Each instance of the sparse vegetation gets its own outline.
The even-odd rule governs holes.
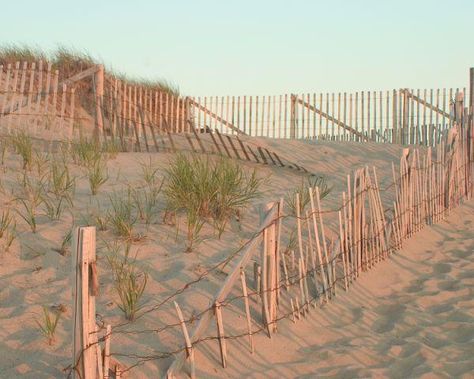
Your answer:
[[[211,219],[219,234],[221,235],[229,218],[236,214],[252,200],[258,196],[258,189],[261,183],[254,172],[250,175],[246,175],[238,164],[222,158],[212,163],[209,159],[196,156],[190,157],[180,154],[170,165],[167,171],[165,190],[168,210],[185,212],[187,219],[187,251],[191,251],[206,219]]]
[[[113,274],[114,282],[114,287],[120,299],[119,307],[124,313],[126,319],[133,321],[141,307],[140,302],[146,287],[148,279],[148,274],[136,264],[136,257],[130,257],[130,252],[131,246],[128,242],[123,256],[120,256],[115,248],[112,254],[108,254],[108,262]]]
[[[131,189],[131,195],[136,209],[138,213],[138,217],[146,223],[147,225],[153,222],[153,218],[156,216],[159,197],[163,185],[163,181],[159,184],[154,184],[154,180],[153,183],[144,187],[136,189]]]
[[[60,248],[54,250],[56,251],[63,256],[65,256],[68,252],[71,244],[73,229],[72,231],[72,227],[65,235],[62,240]]]
[[[50,174],[49,178],[50,182],[49,191],[54,194],[58,198],[66,198],[71,204],[74,193],[75,187],[75,177],[72,176],[67,165],[56,162],[53,162],[51,166]]]
[[[0,218],[0,231],[1,251],[7,252],[11,246],[16,237],[16,223],[12,214],[11,214],[9,209],[2,211]]]
[[[101,160],[103,154],[101,150],[100,146],[97,142],[83,138],[82,138],[77,141],[72,142],[71,147],[71,152],[74,163],[87,168],[94,165],[96,162]]]
[[[59,311],[55,311],[54,316],[47,306],[43,306],[43,318],[41,321],[35,320],[41,332],[47,340],[49,345],[53,344],[55,340],[55,334],[56,330],[61,314]]]
[[[300,200],[300,215],[303,216],[304,215],[304,211],[310,202],[309,188],[313,189],[313,195],[317,186],[319,188],[320,198],[323,199],[331,192],[332,188],[328,186],[327,182],[325,177],[321,176],[310,176],[306,180],[302,179],[300,185],[292,190],[288,191],[285,197],[285,201],[286,205],[289,210],[288,213],[293,216],[296,216],[297,214],[296,194],[299,194]]]
[[[140,163],[140,164],[142,171],[143,178],[145,182],[148,186],[152,186],[156,184],[157,178],[158,180],[157,175],[159,168],[153,165],[152,163],[151,156],[148,163]]]
[[[37,179],[28,177],[30,176],[24,174],[22,179],[22,183],[24,191],[24,194],[16,199],[21,203],[23,210],[16,210],[20,216],[30,227],[32,232],[36,234],[37,224],[37,210],[39,206],[43,203],[44,199],[45,189],[44,178]]]
[[[0,65],[6,66],[19,61],[27,61],[31,62],[40,60],[51,62],[52,68],[60,70],[60,80],[70,77],[76,74],[102,62],[84,51],[75,50],[67,47],[61,46],[51,53],[46,53],[37,48],[26,45],[11,44],[0,46]],[[160,79],[151,80],[131,78],[121,73],[114,73],[108,68],[110,75],[124,81],[129,85],[138,85],[143,86],[150,90],[157,90],[169,93],[175,96],[179,96],[179,90],[178,86],[166,80]]]
[[[17,153],[22,157],[23,166],[23,170],[30,169],[33,162],[33,143],[31,137],[23,131],[21,131],[11,135],[11,141],[12,145]]]
[[[98,159],[86,168],[87,174],[88,179],[92,195],[96,195],[100,187],[109,179],[107,166],[106,163],[101,160],[103,159]]]
[[[1,240],[7,231],[11,226],[13,222],[13,216],[11,215],[9,209],[2,211],[2,213],[0,217],[0,238]]]
[[[111,208],[109,211],[109,219],[115,233],[121,237],[125,238],[130,241],[136,238],[134,234],[134,226],[137,220],[134,210],[133,200],[129,189],[125,195],[122,193],[113,193],[110,197]]]

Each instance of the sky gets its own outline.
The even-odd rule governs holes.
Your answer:
[[[178,85],[181,93],[193,96],[236,95],[274,95],[286,93],[355,91],[360,90],[382,90],[405,87],[414,88],[464,87],[468,85],[468,68],[474,66],[474,51],[472,44],[474,33],[474,0],[401,0],[397,1],[381,0],[294,0],[290,1],[244,0],[183,0],[179,1],[143,0],[83,0],[79,1],[57,0],[17,0],[2,2],[0,22],[0,44],[26,44],[49,51],[60,45],[87,52],[115,70],[134,77],[153,79],[165,79]]]

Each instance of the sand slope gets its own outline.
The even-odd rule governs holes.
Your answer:
[[[472,200],[453,212],[446,221],[432,227],[427,227],[406,243],[403,249],[368,273],[364,274],[356,284],[322,309],[312,310],[308,317],[295,325],[288,321],[282,321],[278,334],[270,340],[260,335],[256,340],[257,351],[253,356],[249,354],[246,340],[230,341],[228,368],[223,370],[219,364],[215,343],[208,346],[210,353],[197,355],[199,377],[308,378],[354,378],[379,377],[402,378],[458,378],[473,378],[474,366],[474,205]]]
[[[456,212],[449,220],[460,223],[449,229],[442,225],[423,231],[405,246],[406,256],[415,261],[409,270],[403,253],[361,278],[348,294],[337,298],[323,310],[314,310],[307,321],[301,321],[296,325],[283,320],[278,336],[270,341],[264,336],[256,336],[257,353],[252,358],[247,352],[247,338],[229,342],[229,369],[222,370],[217,359],[217,341],[210,341],[197,355],[200,376],[222,377],[259,376],[285,377],[312,376],[337,375],[350,377],[389,374],[392,370],[404,377],[434,362],[458,362],[463,352],[472,351],[472,254],[472,224],[464,225],[464,221],[473,222],[472,204]],[[18,222],[18,235],[11,252],[0,252],[0,378],[52,378],[65,376],[63,369],[71,363],[71,257],[59,255],[55,250],[72,224],[72,215],[67,211],[60,221],[51,222],[44,216],[40,216],[37,234],[33,234],[15,212],[17,205],[12,199],[18,195],[18,179],[22,171],[19,155],[11,153],[7,158],[1,181],[4,191],[0,193],[0,204],[4,207],[11,206]],[[165,198],[160,197],[156,219],[149,227],[139,222],[135,228],[147,237],[132,248],[151,277],[143,300],[148,310],[242,246],[255,233],[265,202],[277,200],[300,183],[304,176],[294,170],[242,162],[248,170],[257,169],[259,176],[267,178],[261,198],[252,203],[239,224],[232,222],[220,241],[216,239],[213,230],[207,225],[202,234],[204,239],[193,254],[184,254],[184,229],[161,224]],[[391,182],[391,162],[399,159],[401,145],[396,145],[295,141],[279,141],[259,139],[259,143],[275,150],[291,161],[301,164],[316,175],[326,175],[334,190],[322,203],[324,210],[340,206],[346,175],[356,168],[372,164],[377,167],[381,188]],[[84,224],[92,218],[91,213],[104,213],[109,206],[109,194],[130,187],[142,186],[141,165],[150,158],[159,169],[160,179],[173,155],[168,153],[122,153],[108,162],[109,179],[97,196],[91,196],[83,170],[70,163],[71,172],[77,176],[74,215],[77,224]],[[150,355],[163,351],[175,351],[183,346],[181,329],[176,327],[158,334],[149,331],[177,322],[174,306],[170,303],[115,331],[112,344],[112,353]],[[98,232],[98,257],[100,281],[100,294],[97,299],[97,312],[101,321],[116,326],[124,321],[113,286],[104,243],[117,240],[112,231]],[[209,299],[215,294],[232,267],[229,263],[224,269],[215,271],[177,298],[186,319],[207,307]],[[41,306],[60,305],[68,307],[58,324],[56,345],[48,346],[34,321],[41,318]],[[156,377],[164,374],[172,361],[172,356],[165,359],[150,359],[129,373],[132,378]],[[226,332],[241,333],[245,328],[242,303],[238,303],[225,312]],[[445,325],[432,330],[408,311],[407,295],[413,296],[423,321],[439,317]],[[399,338],[415,338],[418,334],[424,336],[435,348],[421,342],[410,350],[408,342],[396,344]],[[455,229],[464,230],[464,241],[445,241],[445,235],[456,238]],[[446,310],[436,308],[439,301],[456,303],[458,296],[463,299]],[[464,373],[470,368],[467,361],[449,366]],[[393,190],[382,193],[384,205],[391,205]],[[335,235],[330,229],[336,217],[326,219],[328,239]],[[119,356],[125,365],[135,365],[137,358]],[[405,331],[398,332],[399,322],[417,326]],[[398,301],[395,305],[386,304],[383,298],[389,294]],[[445,256],[437,245],[453,249],[452,256]],[[422,244],[429,240],[431,253],[424,252]],[[448,321],[449,312],[454,312],[454,320]],[[214,336],[216,332],[210,329],[205,335]],[[233,296],[241,295],[237,285]],[[469,324],[459,322],[469,316]],[[470,337],[469,342],[455,342]],[[261,306],[254,301],[252,309]],[[451,372],[440,368],[449,377]],[[461,346],[453,351],[452,344]]]

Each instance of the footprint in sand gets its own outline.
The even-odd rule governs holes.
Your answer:
[[[435,315],[447,312],[453,310],[453,306],[450,304],[438,304],[427,308],[427,312],[432,315]]]
[[[421,279],[415,279],[417,280],[412,280],[410,283],[411,285],[405,288],[404,291],[406,291],[408,293],[416,293],[421,291],[425,288],[424,284],[425,280]]]
[[[474,277],[474,271],[468,270],[470,271],[464,271],[458,274],[458,278],[461,279],[473,279]]]
[[[473,255],[472,251],[462,250],[456,250],[458,249],[454,250],[450,253],[455,257],[461,259],[466,259],[472,256]]]
[[[471,359],[464,362],[459,362],[459,361],[452,363],[448,363],[443,366],[443,370],[447,372],[449,376],[450,377],[455,378],[468,377],[470,376],[462,376],[464,375],[468,375],[474,371],[474,360]]]
[[[474,325],[474,317],[463,312],[459,310],[455,310],[449,314],[446,321],[450,321],[464,323],[469,323],[473,325]]]
[[[406,344],[402,347],[401,351],[398,356],[401,358],[407,358],[419,352],[420,351],[420,347],[418,343],[411,342]]]
[[[390,303],[386,304],[384,304],[380,305],[375,308],[375,312],[379,314],[380,315],[390,315],[393,317],[397,317],[405,311],[406,307],[404,304],[398,303],[394,304]]]
[[[451,270],[451,268],[449,264],[443,263],[437,263],[433,265],[433,274],[437,275],[440,274],[445,274],[450,272]]]
[[[402,379],[418,377],[427,372],[429,368],[424,365],[425,359],[420,352],[417,352],[406,358],[398,358],[390,365],[389,370],[389,377],[392,378],[404,378]]]
[[[385,333],[390,331],[393,330],[395,324],[393,319],[386,317],[382,317],[378,319],[372,324],[372,330],[378,333]]]
[[[372,330],[378,333],[385,333],[391,331],[394,327],[396,322],[403,320],[403,314],[406,308],[405,305],[399,303],[397,304],[383,304],[375,308],[375,311],[379,316],[372,325]]]
[[[461,327],[457,327],[450,330],[446,333],[449,337],[449,339],[456,342],[457,343],[465,343],[472,342],[474,339],[474,326],[472,325],[464,325]]]
[[[450,292],[459,290],[461,288],[459,280],[453,279],[444,281],[438,283],[438,288],[441,290],[446,291],[450,291]]]
[[[435,349],[439,349],[446,345],[447,343],[446,341],[431,333],[427,333],[426,336],[422,337],[423,343],[428,346]]]

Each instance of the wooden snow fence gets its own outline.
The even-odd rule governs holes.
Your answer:
[[[268,203],[267,208],[267,213],[261,225],[260,232],[248,244],[219,291],[210,302],[209,310],[203,314],[194,330],[187,337],[187,332],[184,333],[186,346],[186,350],[177,356],[167,373],[167,378],[174,378],[177,373],[187,361],[190,365],[191,377],[195,377],[195,366],[193,350],[193,344],[201,338],[214,317],[217,327],[221,363],[225,368],[227,359],[226,337],[224,333],[224,321],[222,315],[222,305],[233,288],[239,282],[242,286],[243,296],[245,303],[246,320],[250,347],[253,351],[252,333],[246,282],[244,270],[259,247],[264,246],[261,253],[262,265],[262,291],[267,289],[274,296],[263,296],[262,318],[269,330],[271,325],[274,321],[275,313],[270,313],[270,309],[275,309],[276,304],[275,291],[278,254],[277,253],[280,228],[281,212],[281,203]],[[181,321],[183,317],[178,313]]]
[[[187,361],[191,366],[191,376],[196,377],[196,363],[189,352],[204,339],[204,334],[214,315],[216,320],[221,364],[226,367],[229,361],[226,340],[241,337],[227,334],[223,312],[227,304],[226,297],[237,280],[240,271],[242,285],[250,352],[254,350],[254,337],[261,332],[271,338],[281,320],[290,319],[295,323],[310,312],[312,308],[332,300],[340,289],[347,291],[362,274],[371,269],[402,247],[403,241],[412,236],[424,226],[438,222],[466,199],[472,198],[474,187],[472,178],[474,167],[474,161],[470,148],[473,138],[471,129],[466,127],[468,118],[464,117],[465,123],[454,126],[438,145],[434,157],[431,149],[404,149],[400,161],[399,173],[393,172],[393,182],[384,189],[380,188],[375,167],[364,167],[347,176],[347,191],[342,192],[342,204],[338,209],[328,210],[322,208],[319,188],[308,188],[309,210],[300,210],[301,193],[296,195],[296,215],[283,213],[283,202],[278,203],[278,218],[269,224],[269,214],[258,237],[251,241],[247,249],[212,302],[210,309],[203,317],[191,335],[185,338],[187,353],[179,353],[167,373],[167,378],[173,378]],[[257,239],[262,239],[262,253],[260,264],[255,263],[253,286],[261,303],[261,319],[256,320],[249,317],[248,304],[249,297],[246,287],[244,268],[257,244]],[[296,251],[284,251],[281,247],[283,219],[294,224],[296,232]],[[334,243],[328,236],[327,214],[333,214],[338,220],[337,227],[331,226],[331,235],[338,235]],[[393,200],[393,208],[384,206],[381,195],[386,192]],[[256,329],[252,329],[252,325],[261,325]]]
[[[17,62],[13,65],[9,64],[5,67],[0,66],[0,133],[5,134],[14,134],[18,132],[24,132],[34,137],[50,141],[61,139],[68,140],[73,138],[75,114],[75,89],[73,84],[59,83],[59,70],[52,70],[51,63],[41,61],[37,62],[28,62]]]
[[[250,353],[256,349],[257,335],[263,334],[270,338],[277,332],[282,320],[287,319],[295,323],[312,312],[313,308],[321,306],[335,298],[339,290],[348,291],[359,277],[398,250],[406,239],[411,237],[425,225],[438,222],[466,199],[472,198],[474,161],[471,149],[473,136],[469,117],[463,117],[464,121],[452,128],[436,148],[403,150],[398,171],[393,170],[393,181],[384,188],[379,187],[376,168],[364,167],[347,176],[347,190],[341,193],[341,205],[336,209],[324,209],[319,188],[307,188],[305,193],[297,194],[295,212],[284,213],[283,201],[268,204],[260,229],[245,245],[222,286],[201,315],[195,329],[189,330],[192,321],[185,319],[177,300],[174,305],[182,334],[182,347],[167,372],[167,378],[175,378],[186,363],[189,367],[190,376],[196,378],[199,366],[195,352],[201,341],[216,340],[218,345],[218,361],[226,368],[232,360],[230,339],[247,338]],[[98,277],[95,261],[95,227],[76,228],[73,245],[74,271],[73,285],[74,293],[74,370],[76,377],[87,379],[120,377],[127,369],[111,356],[110,348],[112,327],[108,326],[104,330],[99,330],[95,321],[95,297],[98,291]],[[241,326],[246,332],[232,335],[233,326],[227,323],[232,309],[227,307],[236,299],[245,315]],[[296,233],[296,243],[293,250],[283,249],[293,229]],[[254,276],[249,283],[247,275],[252,258]],[[211,325],[215,321],[215,336],[205,335]],[[241,296],[228,296],[237,291]]]

